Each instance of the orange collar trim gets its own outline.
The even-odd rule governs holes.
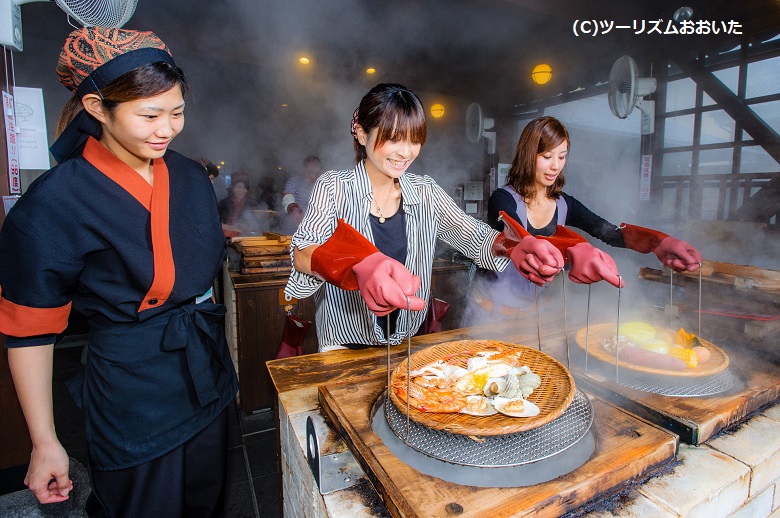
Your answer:
[[[139,174],[114,155],[94,138],[90,137],[87,142],[82,156],[104,174],[124,189],[150,212],[152,246],[154,269],[154,277],[150,288],[139,307],[139,312],[162,305],[166,302],[173,288],[175,279],[175,268],[169,231],[169,201],[170,197],[169,182],[169,172],[163,158],[153,160],[153,186],[149,185]]]
[[[95,167],[130,194],[150,212],[153,188],[133,169],[113,154],[93,137],[88,137],[82,156]],[[157,159],[154,163],[155,167]]]

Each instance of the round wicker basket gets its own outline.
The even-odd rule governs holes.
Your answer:
[[[516,433],[540,427],[559,417],[569,406],[574,396],[575,390],[574,380],[563,364],[551,357],[535,349],[520,345],[492,340],[464,340],[438,344],[417,352],[411,356],[411,369],[415,370],[434,361],[444,359],[465,367],[466,362],[479,351],[496,350],[511,348],[520,351],[520,361],[541,377],[541,384],[527,399],[539,407],[540,412],[537,416],[516,418],[498,414],[490,416],[475,416],[459,413],[444,413],[424,412],[408,406],[406,400],[398,397],[394,390],[389,390],[391,402],[403,413],[409,412],[409,419],[434,429],[462,435],[487,436],[502,435]],[[391,387],[406,380],[408,360],[404,360],[393,372],[391,378]]]

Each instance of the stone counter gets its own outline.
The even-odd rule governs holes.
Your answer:
[[[680,444],[676,463],[663,473],[624,491],[619,498],[603,503],[596,502],[589,511],[574,511],[574,515],[603,518],[612,516],[629,517],[780,517],[780,491],[777,486],[780,475],[780,404],[759,411],[738,428],[722,434],[699,446]],[[347,518],[370,516],[389,516],[377,492],[365,476],[355,486],[321,496],[306,459],[306,420],[311,417],[315,425],[322,455],[351,455],[346,445],[326,419],[318,400],[318,386],[325,382],[346,381],[352,376],[376,375],[387,367],[369,360],[381,351],[351,351],[311,355],[305,365],[301,359],[270,362],[269,367],[277,392],[279,443],[284,515],[288,517]],[[438,342],[436,335],[414,338],[413,350]],[[449,339],[469,338],[467,334],[459,335],[457,330],[448,334]],[[393,362],[406,348],[395,347]],[[518,504],[518,515],[522,514],[522,504]]]
[[[671,471],[632,488],[614,511],[596,510],[584,515],[592,518],[625,517],[704,517],[708,518],[729,517],[755,518],[780,515],[780,491],[778,487],[780,476],[780,405],[776,405],[755,416],[735,431],[723,435],[702,446],[679,445],[678,464]],[[322,455],[343,453],[347,448],[327,421],[319,408],[317,387],[307,387],[279,394],[279,428],[284,517],[350,518],[388,516],[378,494],[366,479],[350,488],[324,495],[320,494],[306,459],[306,420],[311,417],[315,425]]]

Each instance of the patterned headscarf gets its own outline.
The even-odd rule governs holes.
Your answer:
[[[161,61],[165,61],[174,64],[169,49],[154,33],[114,28],[87,27],[72,31],[66,40],[60,55],[57,67],[57,72],[60,82],[70,90],[82,96],[88,93],[98,91],[120,76],[144,64]]]
[[[156,62],[166,62],[176,66],[167,47],[154,33],[112,28],[89,27],[75,30],[68,37],[58,60],[57,73],[61,83],[81,98],[88,93],[96,92],[103,98],[101,90],[121,76],[139,67]],[[100,124],[84,110],[80,110],[49,149],[58,162],[80,155],[89,136],[99,138],[102,130]]]

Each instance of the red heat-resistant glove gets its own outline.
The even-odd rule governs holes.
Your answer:
[[[582,284],[589,284],[603,280],[617,287],[623,287],[626,285],[619,276],[618,269],[613,259],[606,253],[593,246],[587,242],[581,242],[567,249],[567,256],[571,266],[571,270],[568,277],[574,282]]]
[[[401,263],[384,255],[366,238],[342,219],[339,219],[336,230],[330,238],[313,252],[311,260],[311,269],[324,280],[344,290],[360,290],[362,297],[371,311],[380,316],[390,313],[395,308],[407,309],[407,295],[410,299],[411,309],[417,311],[424,310],[426,301],[414,295],[420,287],[420,278],[410,273]]]
[[[412,311],[419,311],[425,309],[426,301],[414,295],[420,287],[421,281],[419,277],[410,273],[401,263],[377,251],[352,267],[357,279],[361,295],[370,310],[379,316],[385,316],[397,308],[407,309],[407,297],[409,297],[409,306]]]
[[[504,224],[504,231],[496,237],[491,248],[495,254],[501,256],[508,256],[514,265],[523,276],[541,287],[548,282],[562,269],[564,263],[562,254],[550,243],[545,239],[532,236],[522,226],[503,211],[499,213]]]
[[[617,267],[611,256],[593,246],[583,237],[564,226],[558,225],[554,234],[547,239],[557,247],[572,267],[568,277],[575,283],[588,284],[604,280],[617,287],[623,287],[625,283],[620,280]]]
[[[702,261],[702,257],[698,250],[688,243],[656,230],[628,224],[622,222],[620,226],[626,247],[641,253],[653,252],[664,265],[676,271],[696,271]]]

